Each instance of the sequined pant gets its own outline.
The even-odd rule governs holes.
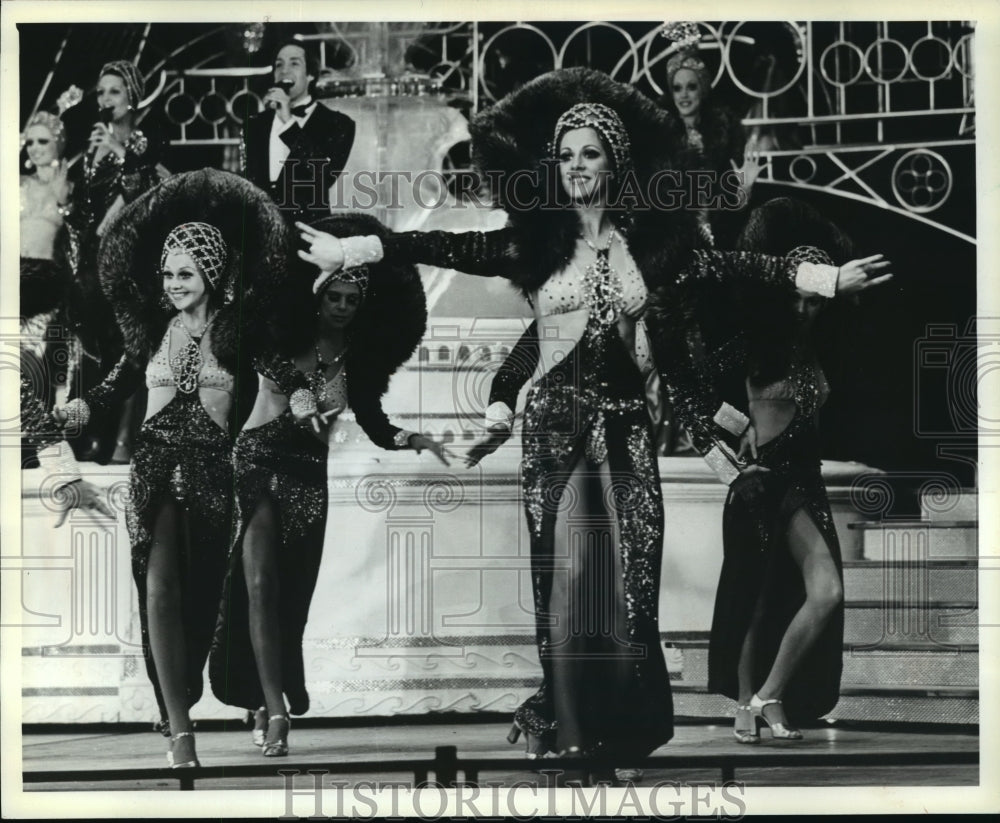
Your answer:
[[[214,694],[223,702],[252,710],[264,705],[264,698],[250,637],[249,595],[243,567],[243,542],[249,520],[260,502],[269,499],[277,516],[276,530],[281,539],[277,551],[282,688],[292,714],[304,714],[310,706],[305,684],[302,639],[322,555],[328,501],[327,482],[327,447],[309,432],[296,425],[288,412],[263,425],[240,433],[233,454],[236,481],[238,531],[233,545],[209,663],[209,676]]]
[[[514,720],[552,750],[571,744],[589,750],[643,756],[672,737],[672,698],[658,633],[658,603],[664,520],[660,482],[641,375],[622,344],[616,326],[601,326],[593,319],[575,349],[530,391],[526,405],[523,437],[522,488],[530,536],[538,650],[544,676],[540,690],[517,709]],[[558,717],[571,718],[575,740],[566,740],[568,730],[560,731]]]
[[[202,696],[202,674],[209,651],[226,565],[226,557],[231,535],[232,472],[230,458],[231,438],[207,413],[197,396],[177,394],[165,407],[146,420],[138,432],[130,470],[130,493],[125,515],[131,543],[133,577],[137,587],[142,640],[148,675],[152,683],[163,720],[167,717],[153,656],[150,652],[147,604],[147,576],[156,519],[164,503],[176,500],[182,522],[175,525],[182,538],[177,553],[180,570],[183,627],[187,660],[185,678],[188,706],[193,706]]]
[[[813,521],[827,545],[842,581],[842,564],[839,543],[821,474],[819,438],[813,419],[799,411],[782,433],[759,449],[758,463],[772,470],[762,476],[762,492],[747,499],[734,489],[730,492],[723,514],[724,559],[716,597],[709,651],[709,690],[738,699],[737,668],[742,646],[760,599],[763,610],[756,638],[753,678],[754,691],[766,680],[788,625],[805,600],[804,580],[787,547],[786,532],[793,514],[803,509]],[[845,608],[841,603],[799,665],[782,698],[789,718],[800,723],[815,719],[833,709],[839,697]]]

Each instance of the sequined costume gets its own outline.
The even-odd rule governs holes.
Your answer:
[[[149,394],[145,421],[137,434],[132,455],[126,513],[146,665],[164,722],[167,715],[149,643],[147,600],[148,565],[157,521],[167,503],[179,516],[166,525],[175,536],[179,561],[184,641],[187,662],[183,673],[188,704],[193,705],[202,694],[202,672],[209,652],[232,533],[233,475],[231,457],[233,434],[247,414],[246,391],[257,388],[250,365],[260,338],[259,310],[286,275],[288,236],[284,220],[265,194],[235,175],[209,169],[175,175],[123,209],[120,219],[101,244],[100,269],[104,291],[114,307],[126,351],[101,384],[66,406],[72,421],[84,426],[90,416],[98,417],[133,392],[144,380]],[[200,338],[189,333],[175,309],[164,304],[163,259],[181,235],[196,243],[200,226],[212,230],[228,253],[211,255],[206,245],[186,247],[212,296],[207,324]],[[222,258],[222,269],[211,268],[209,258]]]
[[[691,333],[700,316],[724,313],[720,292],[702,289],[706,278],[696,276],[654,296],[649,313],[657,362],[662,363],[667,389],[674,411],[690,433],[698,451],[727,465],[734,458],[737,439],[724,422],[723,408],[745,410],[749,401],[782,400],[795,401],[795,414],[782,432],[759,447],[755,463],[771,470],[749,483],[742,477],[732,482],[723,513],[723,564],[715,603],[709,651],[709,689],[735,699],[739,696],[737,670],[743,644],[759,601],[763,605],[754,654],[753,686],[755,691],[767,678],[788,625],[806,598],[803,578],[784,542],[788,525],[794,513],[803,509],[816,524],[842,577],[840,548],[821,474],[817,415],[830,390],[814,356],[802,346],[795,347],[783,375],[760,386],[750,381],[747,335],[737,319],[722,339],[696,337],[702,345],[709,339],[708,349],[694,354]],[[803,659],[782,698],[791,721],[810,721],[830,711],[839,699],[844,611],[841,603]],[[781,290],[765,290],[754,295],[745,289],[727,295],[732,305],[746,307],[784,298]],[[794,250],[790,258],[824,265],[830,259],[816,248]],[[741,464],[725,467],[734,477]],[[739,308],[727,318],[739,317]]]
[[[329,446],[315,437],[311,429],[298,424],[288,410],[264,424],[240,432],[234,449],[237,531],[230,557],[222,602],[219,612],[208,672],[214,693],[223,702],[253,710],[265,703],[251,642],[248,614],[250,606],[243,564],[243,542],[249,521],[261,500],[269,500],[276,515],[280,545],[277,551],[282,684],[292,714],[304,714],[309,708],[302,651],[302,640],[322,556],[328,506],[327,473]],[[379,405],[356,404],[362,409],[354,415],[371,440],[384,448],[399,448],[394,438],[401,430],[389,424]],[[321,411],[345,407],[348,393],[346,368],[325,386],[327,398],[316,406]],[[275,380],[276,359],[259,362],[258,373],[268,380]]]
[[[426,300],[415,266],[386,264],[364,267],[361,305],[345,333],[346,345],[342,367],[327,380],[318,372],[303,373],[294,366],[293,355],[314,351],[313,327],[306,318],[316,313],[316,298],[311,294],[304,300],[290,289],[291,299],[271,306],[269,318],[274,348],[257,358],[256,366],[260,379],[258,406],[274,416],[261,423],[256,409],[237,439],[233,455],[237,504],[235,533],[209,664],[211,690],[222,702],[254,710],[266,703],[251,638],[251,607],[244,567],[244,539],[251,518],[264,501],[269,502],[277,520],[275,532],[281,541],[274,549],[277,577],[281,686],[291,714],[305,714],[309,707],[302,650],[302,640],[322,557],[328,510],[327,465],[336,465],[339,435],[356,424],[375,445],[387,450],[407,449],[410,433],[391,424],[381,405],[390,377],[417,348],[426,326]],[[294,395],[309,392],[319,413],[338,409],[322,442],[308,425],[297,424],[290,409]],[[384,229],[375,219],[363,214],[341,214],[314,222],[316,228],[342,234],[360,231],[384,234]],[[292,275],[305,284],[317,270],[304,265]],[[350,272],[330,279],[350,283]]]

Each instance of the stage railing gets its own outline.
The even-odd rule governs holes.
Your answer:
[[[977,765],[979,761],[979,751],[952,751],[837,753],[797,751],[694,754],[690,753],[654,756],[632,762],[594,758],[546,758],[542,759],[459,757],[456,746],[436,746],[433,759],[406,759],[347,762],[284,762],[280,764],[215,766],[179,769],[159,768],[140,768],[99,770],[51,770],[22,772],[24,784],[177,780],[179,790],[194,790],[197,781],[241,778],[282,777],[288,784],[300,775],[331,775],[413,773],[415,788],[477,786],[483,772],[536,772],[543,776],[546,786],[555,786],[560,773],[586,771],[610,773],[615,769],[636,767],[648,770],[674,770],[719,769],[723,783],[734,782],[737,769],[754,768],[931,766]]]

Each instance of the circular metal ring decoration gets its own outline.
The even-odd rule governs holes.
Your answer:
[[[177,92],[169,97],[164,104],[164,111],[165,115],[170,122],[176,125],[185,126],[189,125],[197,119],[199,112],[198,102],[189,94],[185,92]],[[189,116],[183,116],[175,110],[180,106],[187,106],[190,112]]]
[[[237,123],[242,124],[246,121],[242,113],[246,111],[248,117],[261,112],[263,109],[263,104],[261,98],[255,93],[248,88],[243,88],[235,93],[229,100],[227,104],[227,110],[229,114]],[[238,106],[237,101],[245,97],[250,98],[256,105],[255,110],[251,110],[250,106]]]
[[[864,54],[864,68],[869,77],[876,82],[887,85],[900,80],[905,74],[909,65],[909,52],[900,41],[889,38],[878,38],[869,45]],[[871,65],[871,56],[876,49],[880,49],[887,44],[897,48],[902,56],[902,67],[894,78],[876,74]]]
[[[930,150],[921,148],[912,150],[901,156],[894,166],[892,174],[892,189],[897,201],[909,211],[922,214],[932,212],[941,206],[948,198],[952,189],[953,177],[950,167],[945,159],[939,154]]]
[[[783,86],[771,90],[761,91],[752,89],[737,77],[732,67],[730,56],[733,43],[736,42],[736,36],[741,27],[747,25],[749,21],[740,21],[727,35],[722,52],[722,62],[736,86],[751,96],[764,99],[778,96],[793,87],[802,75],[805,69],[807,44],[803,32],[794,21],[784,21],[783,25],[797,39],[799,56],[797,69]]]
[[[639,56],[638,58],[636,43],[626,30],[612,23],[599,21],[593,21],[581,25],[568,35],[556,56],[556,64],[561,68],[565,68],[565,60],[568,49],[571,43],[578,35],[587,30],[598,28],[607,29],[620,34],[624,37],[628,45],[626,53],[608,73],[612,78],[624,83],[634,83],[638,77]],[[632,57],[633,66],[631,76],[626,78],[621,78],[617,76],[619,68],[628,56]],[[588,64],[588,67],[594,68]]]
[[[810,183],[816,174],[817,168],[816,162],[811,156],[803,154],[793,158],[789,165],[789,174],[795,182],[806,184]],[[797,167],[800,163],[808,165],[808,172],[804,174],[797,171]]]
[[[931,82],[942,79],[948,74],[952,67],[954,59],[950,44],[941,38],[931,35],[927,35],[914,42],[910,49],[910,65],[914,75],[924,81]],[[931,65],[938,64],[944,67],[936,74],[923,74],[918,69],[918,63],[925,60]],[[936,60],[932,50],[926,57],[918,57],[918,50],[923,54],[936,47],[939,53]]]
[[[198,113],[202,120],[209,124],[214,126],[219,125],[226,121],[229,115],[229,105],[226,97],[217,91],[208,91],[197,103]],[[206,109],[210,111],[214,106],[220,113],[215,117],[209,117],[206,113]]]
[[[965,57],[959,58],[960,54],[964,55],[966,52],[964,46],[967,40],[971,45],[973,42],[973,33],[967,33],[960,38],[954,45],[953,50],[953,56],[954,64],[957,69],[965,78],[972,78],[972,68],[965,61]]]
[[[480,86],[485,98],[492,101],[496,100],[495,96],[486,84],[485,64],[490,47],[503,35],[513,31],[531,31],[540,37],[548,47],[552,57],[552,65],[550,69],[560,68],[557,62],[557,51],[554,44],[548,36],[539,28],[530,24],[520,23],[515,23],[499,30],[484,43],[480,52],[478,69]]]
[[[821,54],[818,62],[821,75],[825,81],[834,86],[844,88],[857,82],[864,71],[865,58],[864,53],[856,44],[841,40],[833,43],[826,47]],[[827,69],[827,58],[840,48],[846,50],[849,55],[854,55],[857,60],[857,71],[847,79],[835,79],[831,77]]]

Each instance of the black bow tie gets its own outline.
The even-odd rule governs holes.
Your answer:
[[[290,110],[291,115],[298,118],[305,117],[309,108],[314,104],[311,101],[310,103],[293,107]]]

